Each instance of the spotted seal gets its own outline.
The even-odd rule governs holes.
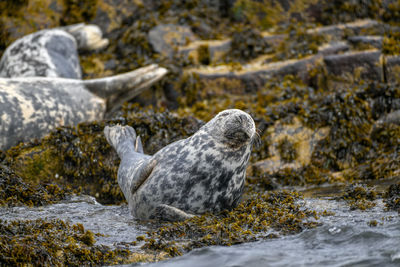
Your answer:
[[[133,216],[139,219],[158,219],[172,221],[182,220],[207,212],[217,212],[235,207],[239,202],[243,189],[246,169],[250,156],[252,145],[257,136],[254,122],[250,115],[240,110],[230,109],[221,112],[201,128],[191,137],[177,141],[163,148],[152,156],[143,154],[143,150],[140,138],[130,126],[121,126],[105,127],[104,132],[107,141],[115,148],[121,160],[118,172],[118,182],[129,204],[130,210]]]
[[[77,49],[86,50],[91,50],[103,48],[108,44],[108,39],[102,38],[102,33],[100,29],[97,25],[88,25],[81,23],[59,28],[42,30],[25,36],[17,40],[7,47],[0,61],[0,77],[8,78],[19,77],[57,77],[77,79],[81,79],[82,76]]]
[[[106,78],[87,80],[80,80],[81,74],[77,49],[80,47],[85,49],[94,48],[98,49],[107,43],[94,28],[79,24],[70,27],[39,31],[21,38],[7,48],[0,62],[0,149],[5,150],[23,141],[28,141],[33,138],[41,138],[57,127],[68,125],[72,126],[85,121],[101,120],[108,114],[118,108],[123,102],[133,98],[165,75],[167,70],[154,64],[129,72]],[[79,43],[73,36],[79,36]]]

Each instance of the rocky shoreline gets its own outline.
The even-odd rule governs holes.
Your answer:
[[[247,173],[246,193],[238,208],[216,215],[207,214],[181,223],[149,223],[152,230],[132,241],[141,245],[141,252],[95,246],[96,234],[64,221],[16,221],[4,223],[1,230],[0,259],[1,263],[66,264],[116,264],[157,260],[180,255],[195,248],[213,245],[232,245],[296,233],[311,227],[318,227],[318,216],[330,216],[301,206],[302,195],[309,197],[329,196],[346,201],[351,209],[371,209],[377,199],[383,198],[387,209],[400,211],[399,153],[400,143],[400,75],[400,24],[396,15],[400,7],[398,1],[356,1],[349,5],[342,1],[285,1],[282,5],[275,1],[215,1],[145,1],[93,0],[83,4],[78,1],[46,0],[39,5],[33,0],[0,3],[0,57],[4,48],[17,38],[36,30],[84,22],[99,25],[111,43],[106,49],[92,52],[80,51],[81,64],[84,78],[97,78],[120,73],[155,62],[171,71],[167,77],[102,121],[80,124],[76,127],[61,127],[43,139],[21,144],[0,153],[0,202],[3,207],[26,206],[44,206],[62,201],[76,194],[90,195],[103,205],[124,205],[123,196],[116,182],[118,159],[102,135],[103,126],[120,123],[133,126],[142,138],[145,153],[152,154],[167,144],[190,135],[218,112],[227,108],[240,108],[251,114],[257,124],[262,144],[254,149]],[[58,244],[56,250],[53,243],[44,246],[36,241],[53,236]],[[48,256],[30,257],[27,248]]]

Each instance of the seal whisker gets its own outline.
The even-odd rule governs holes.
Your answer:
[[[253,136],[252,143],[255,147],[256,148],[260,148],[261,144],[261,138],[259,132],[258,128],[257,130],[256,128],[255,134]]]

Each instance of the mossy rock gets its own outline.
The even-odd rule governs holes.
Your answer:
[[[246,195],[244,200],[236,208],[231,211],[225,211],[220,214],[215,215],[207,214],[190,219],[182,222],[170,223],[166,223],[156,230],[147,234],[147,237],[141,237],[138,239],[146,241],[141,248],[153,251],[163,251],[172,256],[177,256],[196,248],[213,245],[219,245],[228,246],[245,242],[251,242],[264,239],[273,238],[283,235],[298,233],[305,229],[312,228],[318,225],[316,212],[306,209],[296,202],[302,198],[295,192],[280,191],[257,195],[258,194]],[[274,234],[267,234],[273,230]]]
[[[281,170],[286,169],[295,171],[308,166],[311,162],[311,157],[318,142],[327,137],[329,130],[327,127],[313,130],[302,125],[299,119],[295,117],[290,125],[279,121],[278,121],[267,130],[270,146],[268,149],[270,157],[261,161],[255,163],[251,166],[253,175],[262,177],[266,173],[273,174]]]
[[[85,229],[81,224],[72,225],[59,219],[53,220],[48,220],[38,219],[36,220],[12,221],[1,221],[0,230],[0,234],[2,237],[0,241],[0,263],[6,265],[71,265],[75,266],[82,265],[104,265],[128,263],[128,257],[131,253],[130,251],[121,249],[112,249],[106,246],[95,246],[96,239],[94,233]]]
[[[388,210],[392,210],[397,211],[400,213],[400,183],[396,184],[392,184],[387,190],[384,195],[384,199],[385,205]]]
[[[40,206],[49,204],[57,202],[61,200],[65,199],[68,190],[66,191],[60,188],[57,184],[51,183],[42,183],[38,185],[33,185],[29,183],[25,182],[19,177],[11,169],[4,165],[0,164],[0,205],[4,205],[9,207],[14,206],[24,205],[31,206]]]
[[[376,200],[378,195],[374,188],[368,188],[367,186],[360,184],[353,184],[348,186],[343,194],[342,198],[347,202],[350,207],[351,210],[360,209],[360,210],[364,210],[369,209],[375,206],[377,204],[373,201]]]

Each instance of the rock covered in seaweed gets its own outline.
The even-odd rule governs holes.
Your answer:
[[[0,205],[4,205],[9,207],[14,206],[24,205],[31,206],[40,206],[49,204],[63,200],[66,196],[66,191],[60,188],[57,184],[53,183],[45,183],[36,185],[32,185],[31,183],[23,181],[23,179],[19,177],[8,167],[4,165],[0,164]]]
[[[119,249],[113,250],[106,246],[98,246],[94,245],[96,241],[95,234],[89,230],[85,230],[82,224],[78,224],[72,225],[61,220],[48,220],[38,219],[36,220],[12,221],[1,221],[0,230],[0,234],[2,238],[0,242],[0,263],[7,265],[32,264],[37,265],[83,265],[119,264],[128,262],[130,251]]]

